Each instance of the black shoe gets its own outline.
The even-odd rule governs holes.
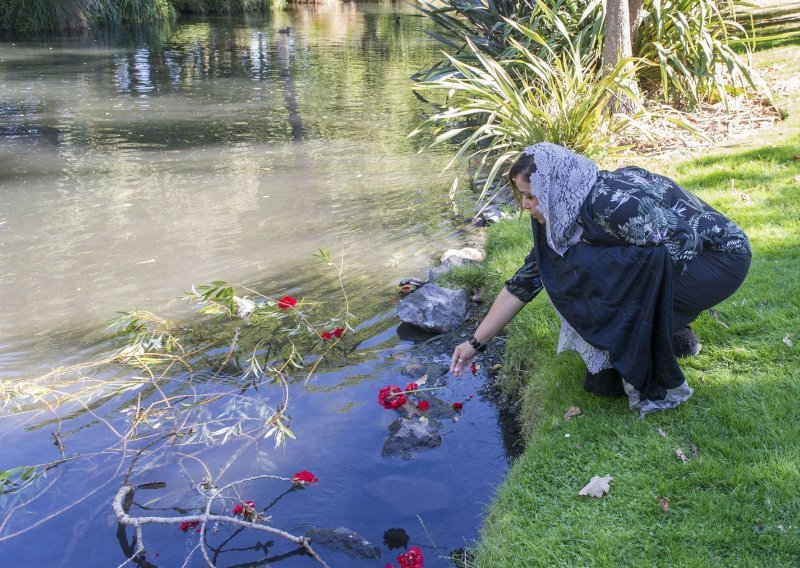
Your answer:
[[[675,356],[679,358],[697,355],[702,350],[702,345],[696,335],[690,327],[687,326],[674,333],[672,337],[673,351]]]
[[[597,373],[590,373],[588,370],[584,379],[584,390],[595,395],[609,397],[621,397],[626,395],[620,374],[612,368],[602,370]]]

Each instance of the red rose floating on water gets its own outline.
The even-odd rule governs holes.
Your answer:
[[[391,385],[380,389],[378,397],[378,401],[385,409],[396,409],[406,403],[407,398],[399,387],[395,385]]]
[[[303,470],[297,473],[292,477],[291,481],[296,485],[304,486],[304,485],[312,483],[316,483],[320,480],[314,476],[311,472]]]
[[[418,404],[417,408],[421,411],[425,411],[429,409],[430,405],[427,400],[421,400]]]
[[[460,411],[463,407],[463,402],[455,402],[453,403],[452,404],[452,408],[457,411]]]
[[[473,362],[471,366],[471,370],[474,376],[478,371],[478,368],[475,362]]]
[[[423,568],[424,557],[420,549],[416,546],[412,546],[406,553],[400,554],[397,558],[400,568]]]
[[[286,310],[293,308],[297,303],[297,299],[288,295],[283,297],[277,302],[277,306],[281,309]]]

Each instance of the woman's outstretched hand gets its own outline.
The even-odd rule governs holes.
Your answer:
[[[457,346],[454,350],[451,360],[450,372],[457,377],[461,376],[464,370],[469,367],[473,359],[475,358],[477,351],[467,340]]]

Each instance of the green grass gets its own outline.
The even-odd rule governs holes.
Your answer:
[[[662,170],[740,223],[750,237],[755,253],[750,273],[742,289],[711,313],[704,313],[693,326],[704,345],[701,355],[681,362],[695,395],[679,408],[640,419],[623,401],[594,397],[582,391],[583,364],[575,354],[555,355],[558,321],[543,294],[532,302],[508,327],[505,386],[509,395],[520,400],[527,450],[513,466],[490,511],[473,566],[493,568],[535,566],[800,566],[800,236],[800,176],[800,135],[779,137],[780,143],[708,156]],[[531,246],[528,222],[513,220],[498,224],[489,231],[482,277],[493,293],[519,265]],[[578,496],[578,491],[595,475],[613,475],[610,493],[600,500]],[[582,415],[567,422],[562,416],[570,405],[580,406]],[[682,464],[673,451],[680,447],[691,461]],[[670,514],[663,513],[658,498],[669,499]],[[788,333],[795,344],[791,348],[782,341]]]

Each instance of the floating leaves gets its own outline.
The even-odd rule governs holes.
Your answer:
[[[572,418],[581,414],[581,409],[578,407],[574,406],[570,406],[564,415],[564,420],[568,422]]]
[[[579,491],[579,495],[584,496],[589,496],[597,498],[601,498],[604,494],[609,492],[610,488],[609,483],[613,478],[609,475],[605,476],[593,476],[589,483]]]

